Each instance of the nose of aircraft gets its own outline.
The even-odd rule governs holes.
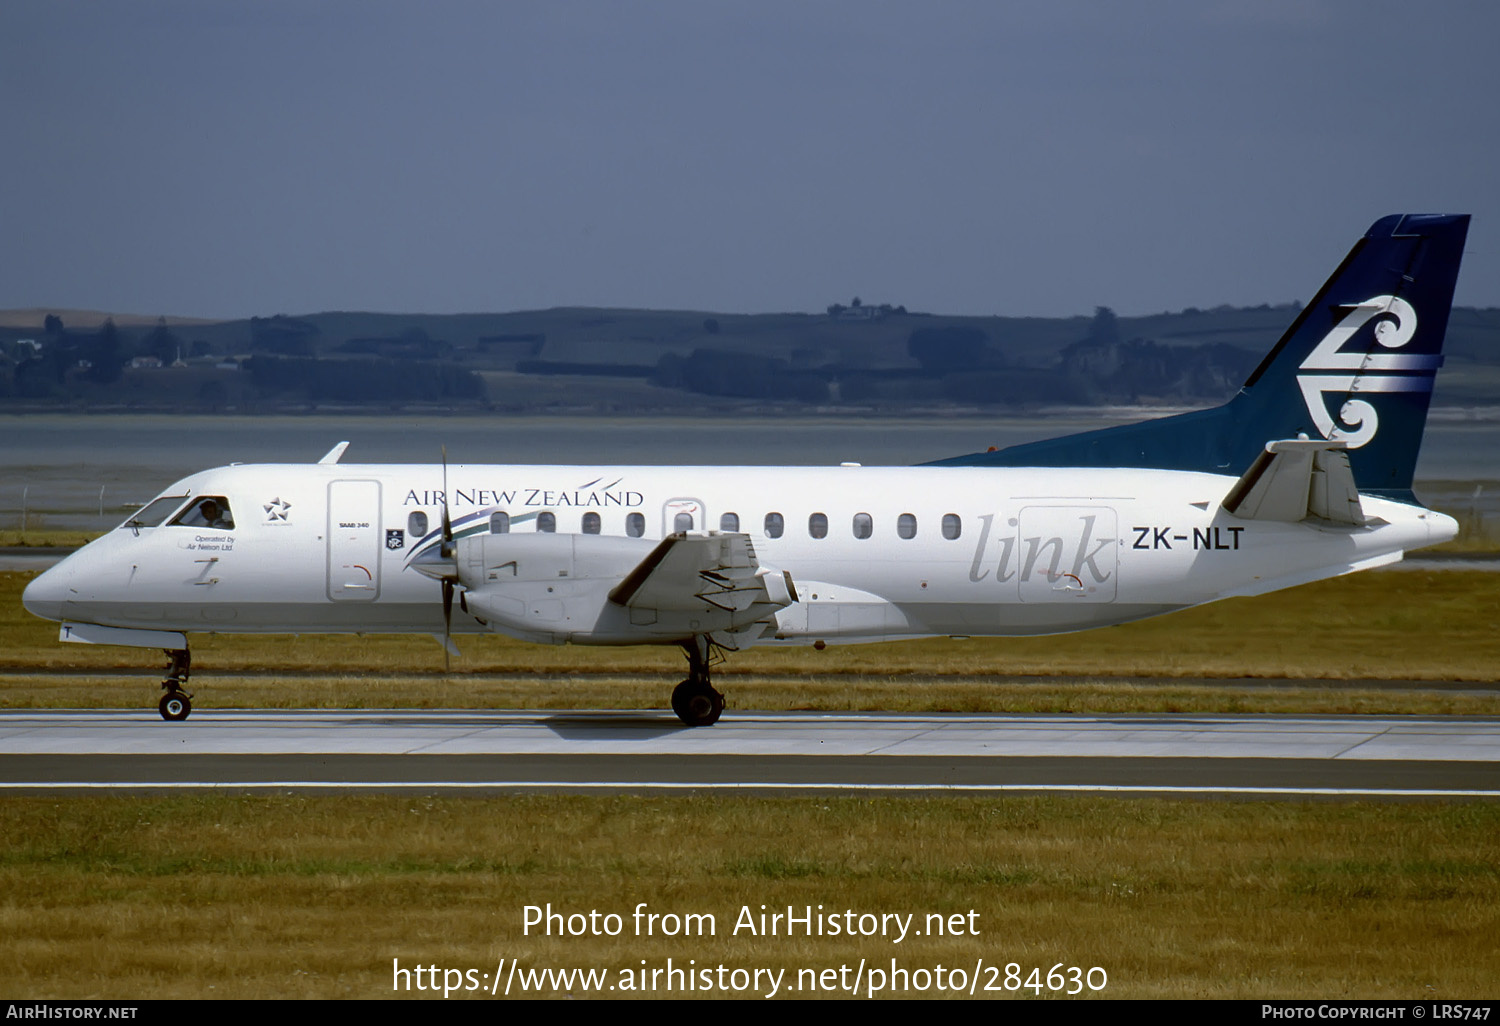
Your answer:
[[[55,621],[64,620],[63,607],[67,597],[71,570],[60,564],[47,570],[30,582],[23,591],[22,604],[31,613],[42,618]]]

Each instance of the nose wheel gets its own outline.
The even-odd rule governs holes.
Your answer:
[[[159,703],[159,710],[163,719],[170,721],[181,721],[186,719],[191,711],[191,696],[184,692],[177,690],[172,690],[162,697]]]
[[[183,721],[191,714],[191,696],[184,689],[190,674],[190,653],[185,649],[181,650],[166,650],[166,654],[171,658],[171,663],[161,686],[166,693],[159,702],[158,708],[163,719],[170,721]]]

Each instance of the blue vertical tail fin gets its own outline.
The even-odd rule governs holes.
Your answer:
[[[1470,216],[1405,214],[1383,217],[1369,229],[1228,404],[1216,408],[938,461],[938,465],[1132,467],[1240,474],[1270,440],[1305,437],[1345,440],[1356,484],[1361,491],[1408,497],[1442,348]]]

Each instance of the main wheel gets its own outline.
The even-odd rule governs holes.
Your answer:
[[[674,690],[672,697],[673,711],[684,724],[693,727],[713,725],[719,718],[724,708],[724,697],[709,685],[690,678],[681,682]]]
[[[181,721],[187,719],[191,711],[191,702],[187,695],[179,691],[171,691],[162,697],[159,703],[159,710],[162,717],[169,721]]]

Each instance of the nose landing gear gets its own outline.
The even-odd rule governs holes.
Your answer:
[[[164,650],[171,660],[166,676],[161,683],[161,687],[166,693],[160,700],[158,708],[163,719],[170,721],[183,721],[191,714],[191,696],[184,689],[190,674],[191,655],[187,649],[177,650]]]

